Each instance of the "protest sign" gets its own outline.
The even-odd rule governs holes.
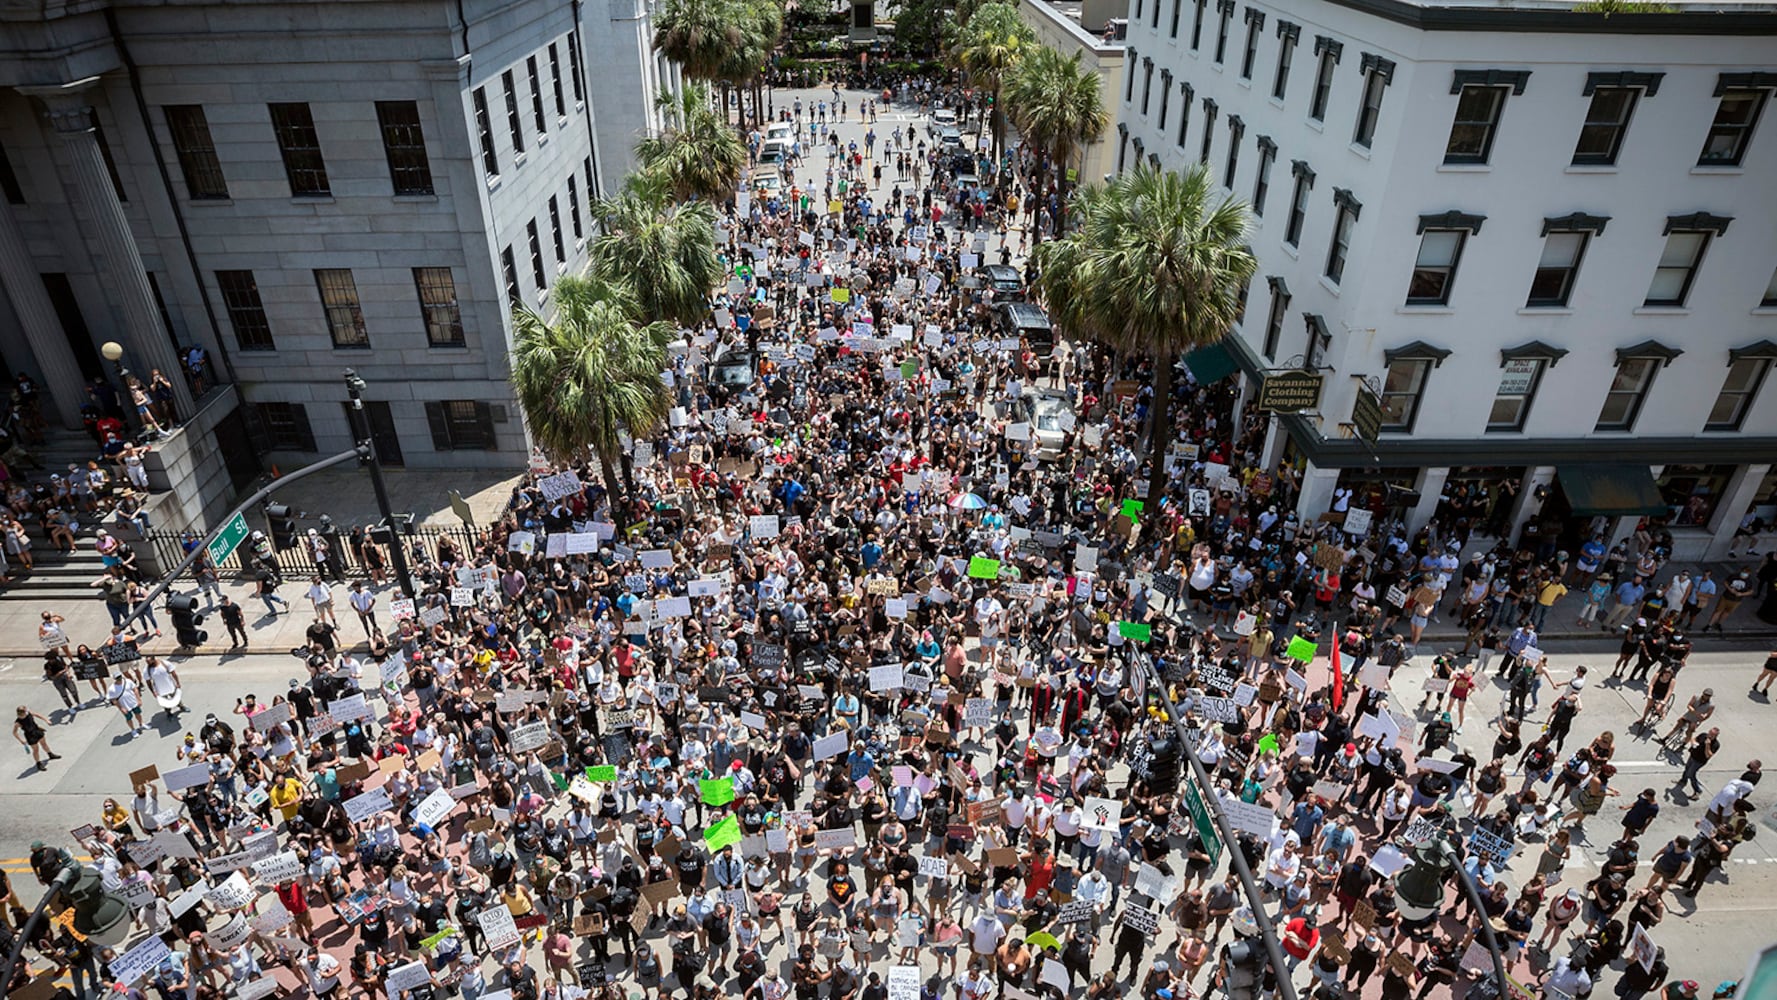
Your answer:
[[[1119,830],[1123,803],[1117,799],[1088,796],[1084,799],[1082,827],[1114,833]]]
[[[413,809],[413,818],[415,823],[430,828],[436,828],[439,824],[457,804],[457,800],[453,798],[447,790],[440,788],[433,791]]]
[[[1159,927],[1157,912],[1135,904],[1132,900],[1125,902],[1123,909],[1119,916],[1119,921],[1123,924],[1134,928],[1151,939],[1157,932]]]
[[[254,714],[251,718],[251,724],[254,730],[261,733],[266,733],[276,725],[290,721],[292,717],[292,706],[287,702],[268,706],[263,710]]]
[[[921,968],[917,965],[898,965],[890,968],[886,982],[887,990],[887,1000],[921,1000]]]
[[[283,851],[253,862],[251,866],[254,877],[266,884],[275,884],[283,881],[301,878],[306,869],[293,851]]]
[[[505,905],[495,905],[479,911],[475,916],[485,938],[488,951],[499,951],[518,943],[520,934],[510,910]]]
[[[180,791],[208,784],[211,779],[209,764],[196,764],[165,773],[162,777],[168,792]]]
[[[398,996],[401,991],[413,990],[431,983],[433,978],[424,961],[413,961],[390,969],[384,985],[390,996]],[[503,948],[516,941],[516,929],[514,929],[514,941],[498,947]],[[493,935],[489,932],[488,937],[490,948],[492,948]],[[510,912],[506,916],[510,923]]]
[[[169,946],[157,935],[150,935],[109,962],[107,968],[111,979],[127,984],[132,984],[157,969],[160,964],[170,953]]]
[[[819,762],[839,755],[846,752],[849,747],[850,734],[845,729],[829,734],[818,739],[814,742],[812,750],[814,761]]]
[[[204,901],[214,909],[221,911],[233,910],[251,903],[257,894],[242,872],[234,871],[226,880],[214,887],[205,894]]]
[[[514,753],[526,753],[546,745],[550,740],[549,722],[541,721],[517,727],[511,730],[510,739],[511,748]]]

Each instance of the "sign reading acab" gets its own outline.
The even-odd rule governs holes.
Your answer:
[[[1307,371],[1287,371],[1267,375],[1261,385],[1257,403],[1259,409],[1277,412],[1294,412],[1315,408],[1319,404],[1323,378],[1319,373]]]

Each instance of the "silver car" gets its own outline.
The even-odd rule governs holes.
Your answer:
[[[1037,457],[1046,460],[1056,459],[1061,455],[1065,439],[1073,422],[1073,407],[1066,395],[1056,390],[1027,390],[1019,396],[1018,410],[1019,420],[1030,423],[1032,439]]]

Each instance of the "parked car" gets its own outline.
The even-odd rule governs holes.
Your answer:
[[[996,301],[1003,302],[1024,301],[1024,284],[1022,276],[1018,269],[1010,265],[998,264],[988,264],[979,268],[977,274],[984,286],[994,292]]]
[[[765,136],[766,141],[779,140],[784,140],[788,141],[792,139],[794,127],[790,122],[777,121],[767,124]]]
[[[941,150],[959,150],[963,148],[963,139],[960,131],[955,126],[946,126],[938,131],[938,145]]]
[[[763,143],[758,158],[758,164],[763,165],[774,165],[782,163],[789,158],[793,148],[791,142],[787,138],[769,140]]]
[[[1054,459],[1061,455],[1073,412],[1072,404],[1062,390],[1027,390],[1019,396],[1016,419],[1031,424],[1031,435],[1037,458]]]
[[[1054,330],[1045,311],[1035,304],[1026,302],[1008,302],[997,305],[998,325],[1004,336],[1023,338],[1037,357],[1046,358],[1053,353],[1055,342]]]
[[[724,395],[742,391],[752,386],[758,378],[758,359],[755,353],[743,347],[730,346],[719,353],[711,362],[708,376],[710,384]]]
[[[957,115],[952,109],[941,109],[933,110],[927,129],[929,135],[940,135],[945,128],[954,128],[957,124]]]

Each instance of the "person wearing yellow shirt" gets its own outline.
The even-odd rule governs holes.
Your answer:
[[[1559,578],[1553,578],[1543,583],[1537,594],[1537,605],[1534,610],[1533,617],[1535,628],[1541,630],[1551,607],[1568,592],[1568,588],[1561,583]]]
[[[274,780],[269,791],[269,803],[280,812],[286,822],[294,819],[302,801],[303,785],[292,775],[286,774]]]

